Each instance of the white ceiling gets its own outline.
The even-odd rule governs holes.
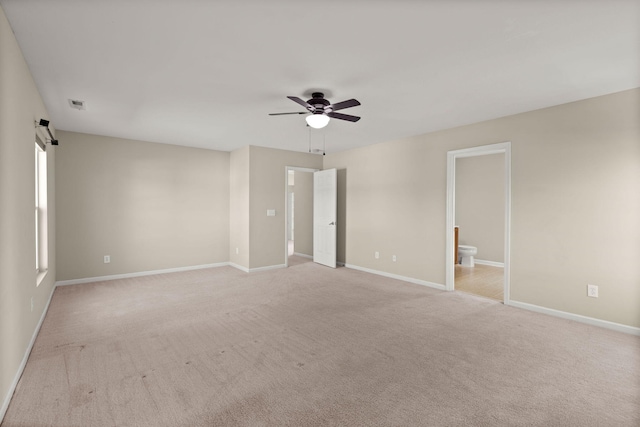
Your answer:
[[[327,152],[333,152],[611,93],[640,86],[640,0],[475,0],[426,1],[413,0],[178,0],[0,0],[56,129],[230,151],[250,144],[305,152],[309,147],[309,132],[302,115],[271,117],[270,112],[303,111],[285,96],[290,95],[307,99],[312,91],[322,90],[333,103],[356,97],[363,105],[342,111],[363,117],[357,124],[333,119],[324,132]],[[68,98],[86,101],[86,112],[70,109]],[[322,134],[315,130],[312,139],[314,146]]]

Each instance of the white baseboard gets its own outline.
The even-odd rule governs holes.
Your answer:
[[[491,266],[504,268],[504,263],[484,260],[475,259],[474,262],[477,264]]]
[[[549,315],[579,322],[608,329],[633,335],[640,336],[640,328],[599,319],[562,311],[517,301],[510,300],[504,304],[514,307]],[[350,264],[345,264],[345,267],[387,277],[434,288],[445,291],[446,289],[444,285],[439,284],[385,272],[375,270]]]
[[[510,300],[506,305],[553,316],[575,321],[612,330],[629,334],[640,336],[640,328],[594,318],[576,314],[553,309],[526,303]]]
[[[265,271],[277,269],[287,268],[285,264],[280,264],[278,265],[274,265],[261,267],[255,268],[251,268],[247,271],[250,273]]]
[[[274,265],[262,267],[254,268],[249,268],[233,263],[229,263],[228,265],[235,268],[240,270],[246,273],[252,273],[271,270],[277,269],[286,268],[285,264]]]
[[[345,264],[343,265],[347,268],[353,269],[386,277],[399,280],[408,282],[441,290],[446,290],[444,285],[417,279],[385,272],[375,270],[351,264]]]
[[[54,285],[51,290],[51,292],[39,321],[33,333],[30,341],[14,378],[0,408],[0,425],[2,422],[7,410],[16,388],[24,370],[34,344],[40,330],[49,308],[56,286]]]
[[[143,276],[168,273],[194,270],[227,266],[232,265],[228,262],[221,263],[218,263],[201,265],[166,269],[149,271],[103,276],[69,280],[57,281],[55,286],[62,286],[79,284],[90,283],[100,281],[106,281],[119,279],[139,277]]]
[[[249,269],[248,268],[232,262],[231,261],[228,265],[232,267],[242,271],[246,273],[249,273]]]
[[[313,259],[313,256],[311,255],[305,254],[294,252],[294,254],[292,255],[294,255],[310,259]]]

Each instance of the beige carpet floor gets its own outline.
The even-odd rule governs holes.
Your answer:
[[[640,338],[506,306],[498,302],[458,292],[449,293],[344,268],[334,270],[298,259],[290,268],[249,274],[227,267],[61,287],[56,289],[46,318],[1,427],[86,426],[640,426]]]

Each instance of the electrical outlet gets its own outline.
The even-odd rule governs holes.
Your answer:
[[[235,251],[236,254],[239,254],[239,248],[236,248]]]
[[[393,255],[392,257],[392,261],[395,262],[397,261],[396,255]]]
[[[110,255],[105,255],[104,258],[104,262],[105,264],[110,263]]]
[[[587,296],[589,297],[598,298],[598,286],[596,285],[587,284]]]
[[[375,259],[379,259],[380,254],[379,253],[377,250],[374,254]]]

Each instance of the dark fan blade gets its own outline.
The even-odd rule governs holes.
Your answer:
[[[291,96],[287,96],[289,99],[299,104],[309,111],[313,112],[315,111],[315,107],[306,102],[301,99],[297,97]]]
[[[359,118],[361,117],[350,115],[339,113],[331,112],[326,114],[328,115],[326,116],[337,119],[346,120],[352,122],[356,122],[361,119]]]
[[[308,110],[307,112],[294,112],[276,113],[269,113],[270,116],[285,115],[294,115],[309,114]]]
[[[361,105],[360,102],[355,99],[351,99],[346,101],[345,101],[334,104],[328,106],[328,108],[330,108],[334,111],[357,106]]]

